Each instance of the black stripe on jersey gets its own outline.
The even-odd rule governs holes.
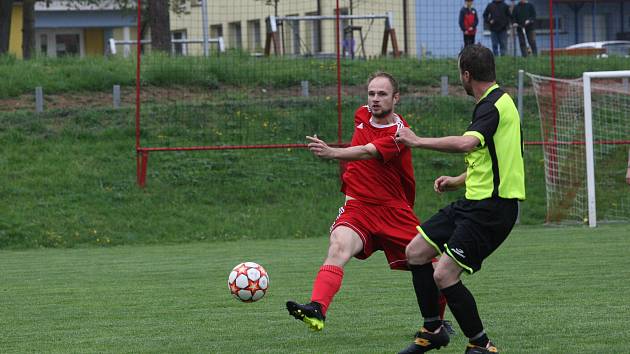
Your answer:
[[[493,140],[491,140],[486,142],[487,148],[492,161],[493,183],[493,188],[492,197],[499,197],[499,192],[500,178],[498,162],[495,145]]]

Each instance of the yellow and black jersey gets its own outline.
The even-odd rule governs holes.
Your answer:
[[[519,114],[511,97],[496,84],[489,88],[478,102],[473,113],[473,119],[464,135],[471,135],[479,138],[480,144],[465,156],[467,167],[465,199],[474,200],[481,200],[494,197],[523,200],[525,199],[524,166],[523,159],[523,141]]]

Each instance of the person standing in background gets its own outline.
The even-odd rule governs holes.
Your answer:
[[[473,6],[473,0],[465,0],[465,6],[460,10],[459,19],[459,26],[463,33],[464,39],[464,46],[473,45],[475,42],[476,29],[478,24],[478,19],[477,10]]]
[[[494,56],[504,56],[507,52],[507,30],[510,25],[511,17],[510,9],[506,3],[502,0],[495,0],[488,4],[483,14],[484,21],[488,24],[491,34],[492,49]]]
[[[537,51],[536,36],[534,23],[536,19],[536,12],[534,6],[526,0],[519,0],[519,3],[514,7],[512,15],[514,22],[514,26],[517,31],[521,52],[523,57],[528,56],[528,43],[531,50],[532,55],[537,56]]]

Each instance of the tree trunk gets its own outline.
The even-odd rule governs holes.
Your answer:
[[[13,6],[13,0],[0,0],[0,55],[7,53],[9,49],[10,33],[12,12]]]
[[[170,54],[171,48],[169,6],[169,0],[149,0],[148,4],[149,12],[149,22],[151,34],[151,48],[155,51],[162,51]]]
[[[30,59],[32,56],[34,47],[35,39],[34,16],[34,12],[35,0],[23,0],[23,30],[22,49],[23,59]]]

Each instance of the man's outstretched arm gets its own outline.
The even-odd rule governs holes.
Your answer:
[[[480,141],[478,137],[470,135],[456,136],[449,136],[436,138],[418,137],[410,128],[403,128],[396,134],[396,142],[405,144],[406,146],[420,148],[435,150],[443,152],[454,152],[452,153],[468,152],[472,151],[475,147],[479,145]]]
[[[357,160],[363,160],[375,158],[381,158],[380,154],[374,145],[370,143],[369,144],[342,148],[335,148],[329,146],[315,135],[316,136],[305,136],[310,142],[308,145],[309,150],[315,155],[321,158],[328,159],[334,159],[350,161]]]

